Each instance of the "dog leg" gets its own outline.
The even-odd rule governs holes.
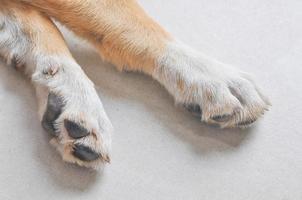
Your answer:
[[[90,41],[99,51],[103,58],[113,63],[121,70],[134,71],[140,71],[150,75],[161,83],[173,96],[178,104],[181,104],[190,111],[200,116],[202,121],[222,127],[246,127],[258,119],[268,108],[270,104],[266,97],[260,91],[260,90],[246,73],[242,72],[235,68],[212,59],[190,48],[173,38],[149,17],[144,12],[136,2],[135,0],[90,0],[86,1],[76,0],[71,1],[59,0],[26,0],[26,2],[32,5],[58,20],[79,35]]]
[[[36,89],[39,105],[39,113],[43,128],[54,136],[51,143],[55,145],[65,161],[78,164],[82,166],[96,168],[100,167],[104,163],[109,161],[109,153],[111,138],[112,127],[92,83],[72,57],[60,33],[50,19],[26,5],[17,4],[7,1],[1,1],[0,10],[0,54],[9,62],[24,70],[27,75],[31,78]]]

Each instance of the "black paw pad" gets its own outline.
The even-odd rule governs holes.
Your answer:
[[[255,119],[251,119],[243,122],[238,123],[237,126],[247,126],[255,122],[257,120]]]
[[[233,116],[231,115],[218,115],[211,118],[211,119],[217,122],[224,122],[228,120]]]
[[[195,104],[191,104],[187,105],[184,105],[184,106],[188,111],[197,116],[201,116],[202,115],[202,111],[199,105]]]
[[[100,154],[98,154],[88,147],[83,145],[77,144],[75,144],[73,150],[74,148],[73,155],[76,157],[81,160],[86,161],[92,161],[98,159],[100,156]]]
[[[47,107],[42,120],[42,125],[45,130],[54,135],[57,136],[57,134],[54,125],[55,120],[59,117],[62,112],[62,109],[64,105],[63,100],[62,98],[57,95],[53,93],[50,93],[48,97]]]
[[[81,138],[86,136],[90,134],[88,130],[82,126],[72,121],[66,120],[64,120],[64,125],[70,137],[71,137],[75,139]]]

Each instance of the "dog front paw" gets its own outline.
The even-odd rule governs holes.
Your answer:
[[[42,124],[43,128],[54,136],[51,142],[55,146],[62,156],[63,160],[69,162],[79,164],[77,165],[98,169],[104,162],[110,162],[109,152],[111,140],[110,137],[112,127],[107,117],[104,113],[100,112],[101,106],[93,103],[94,101],[89,102],[89,98],[85,101],[80,99],[74,99],[67,97],[62,96],[64,95],[50,92],[48,96],[47,105],[42,120]]]
[[[40,56],[36,63],[35,71],[31,77],[36,89],[36,93],[39,105],[39,115],[43,128],[53,136],[51,142],[60,153],[64,161],[77,164],[81,166],[97,169],[103,166],[106,162],[110,162],[110,156],[111,136],[113,128],[106,114],[100,99],[92,83],[78,65],[73,61],[65,57],[57,57],[53,56],[45,57]]]
[[[110,162],[109,152],[111,140],[110,137],[112,127],[107,117],[104,113],[100,112],[101,106],[93,103],[94,101],[89,102],[89,98],[85,101],[80,99],[72,99],[51,92],[48,96],[46,110],[42,119],[42,127],[54,136],[51,142],[55,146],[62,156],[63,160],[68,162],[75,163],[81,166],[95,168],[99,168],[104,162]]]
[[[200,116],[201,120],[207,123],[218,125],[223,128],[228,127],[247,127],[258,119],[268,108],[270,104],[267,98],[261,93],[259,89],[248,75],[227,65],[212,60],[188,48],[181,45],[171,45],[167,50],[166,56],[161,59],[158,66],[153,75],[158,81],[162,83],[173,96],[178,104],[182,104],[185,108],[194,114]]]

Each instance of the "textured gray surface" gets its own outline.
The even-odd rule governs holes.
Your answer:
[[[115,128],[113,144],[112,163],[101,175],[63,163],[58,155],[48,143],[49,138],[38,123],[36,103],[33,90],[28,80],[18,73],[2,64],[0,68],[0,161],[0,199],[7,200],[21,199],[26,200],[41,199],[45,200],[88,199],[118,200],[123,199],[152,199],[177,200],[175,199],[243,200],[302,200],[302,136],[301,132],[302,72],[302,0],[252,0],[212,0],[168,0],[140,0],[147,11],[171,32],[183,41],[213,57],[252,73],[271,99],[273,107],[254,127],[248,130],[223,130],[207,127],[181,109],[174,107],[171,97],[154,81],[142,75],[118,72],[108,64],[103,63],[96,53],[83,43],[73,39],[70,34],[66,34],[75,57],[96,85],[107,112]]]

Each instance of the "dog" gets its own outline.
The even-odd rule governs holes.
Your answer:
[[[0,55],[10,64],[21,70],[30,77],[35,88],[38,101],[39,116],[43,127],[46,131],[53,135],[51,142],[61,155],[64,161],[90,168],[97,169],[110,161],[110,147],[113,128],[100,100],[92,83],[72,56],[61,34],[52,20],[60,22],[79,36],[88,41],[96,48],[103,59],[112,63],[121,71],[134,71],[143,73],[151,76],[167,89],[174,98],[177,105],[181,105],[194,114],[199,116],[202,122],[219,126],[223,128],[242,127],[247,127],[257,120],[271,105],[268,99],[255,84],[248,74],[228,65],[217,61],[189,47],[177,40],[149,17],[135,0],[0,0]]]

